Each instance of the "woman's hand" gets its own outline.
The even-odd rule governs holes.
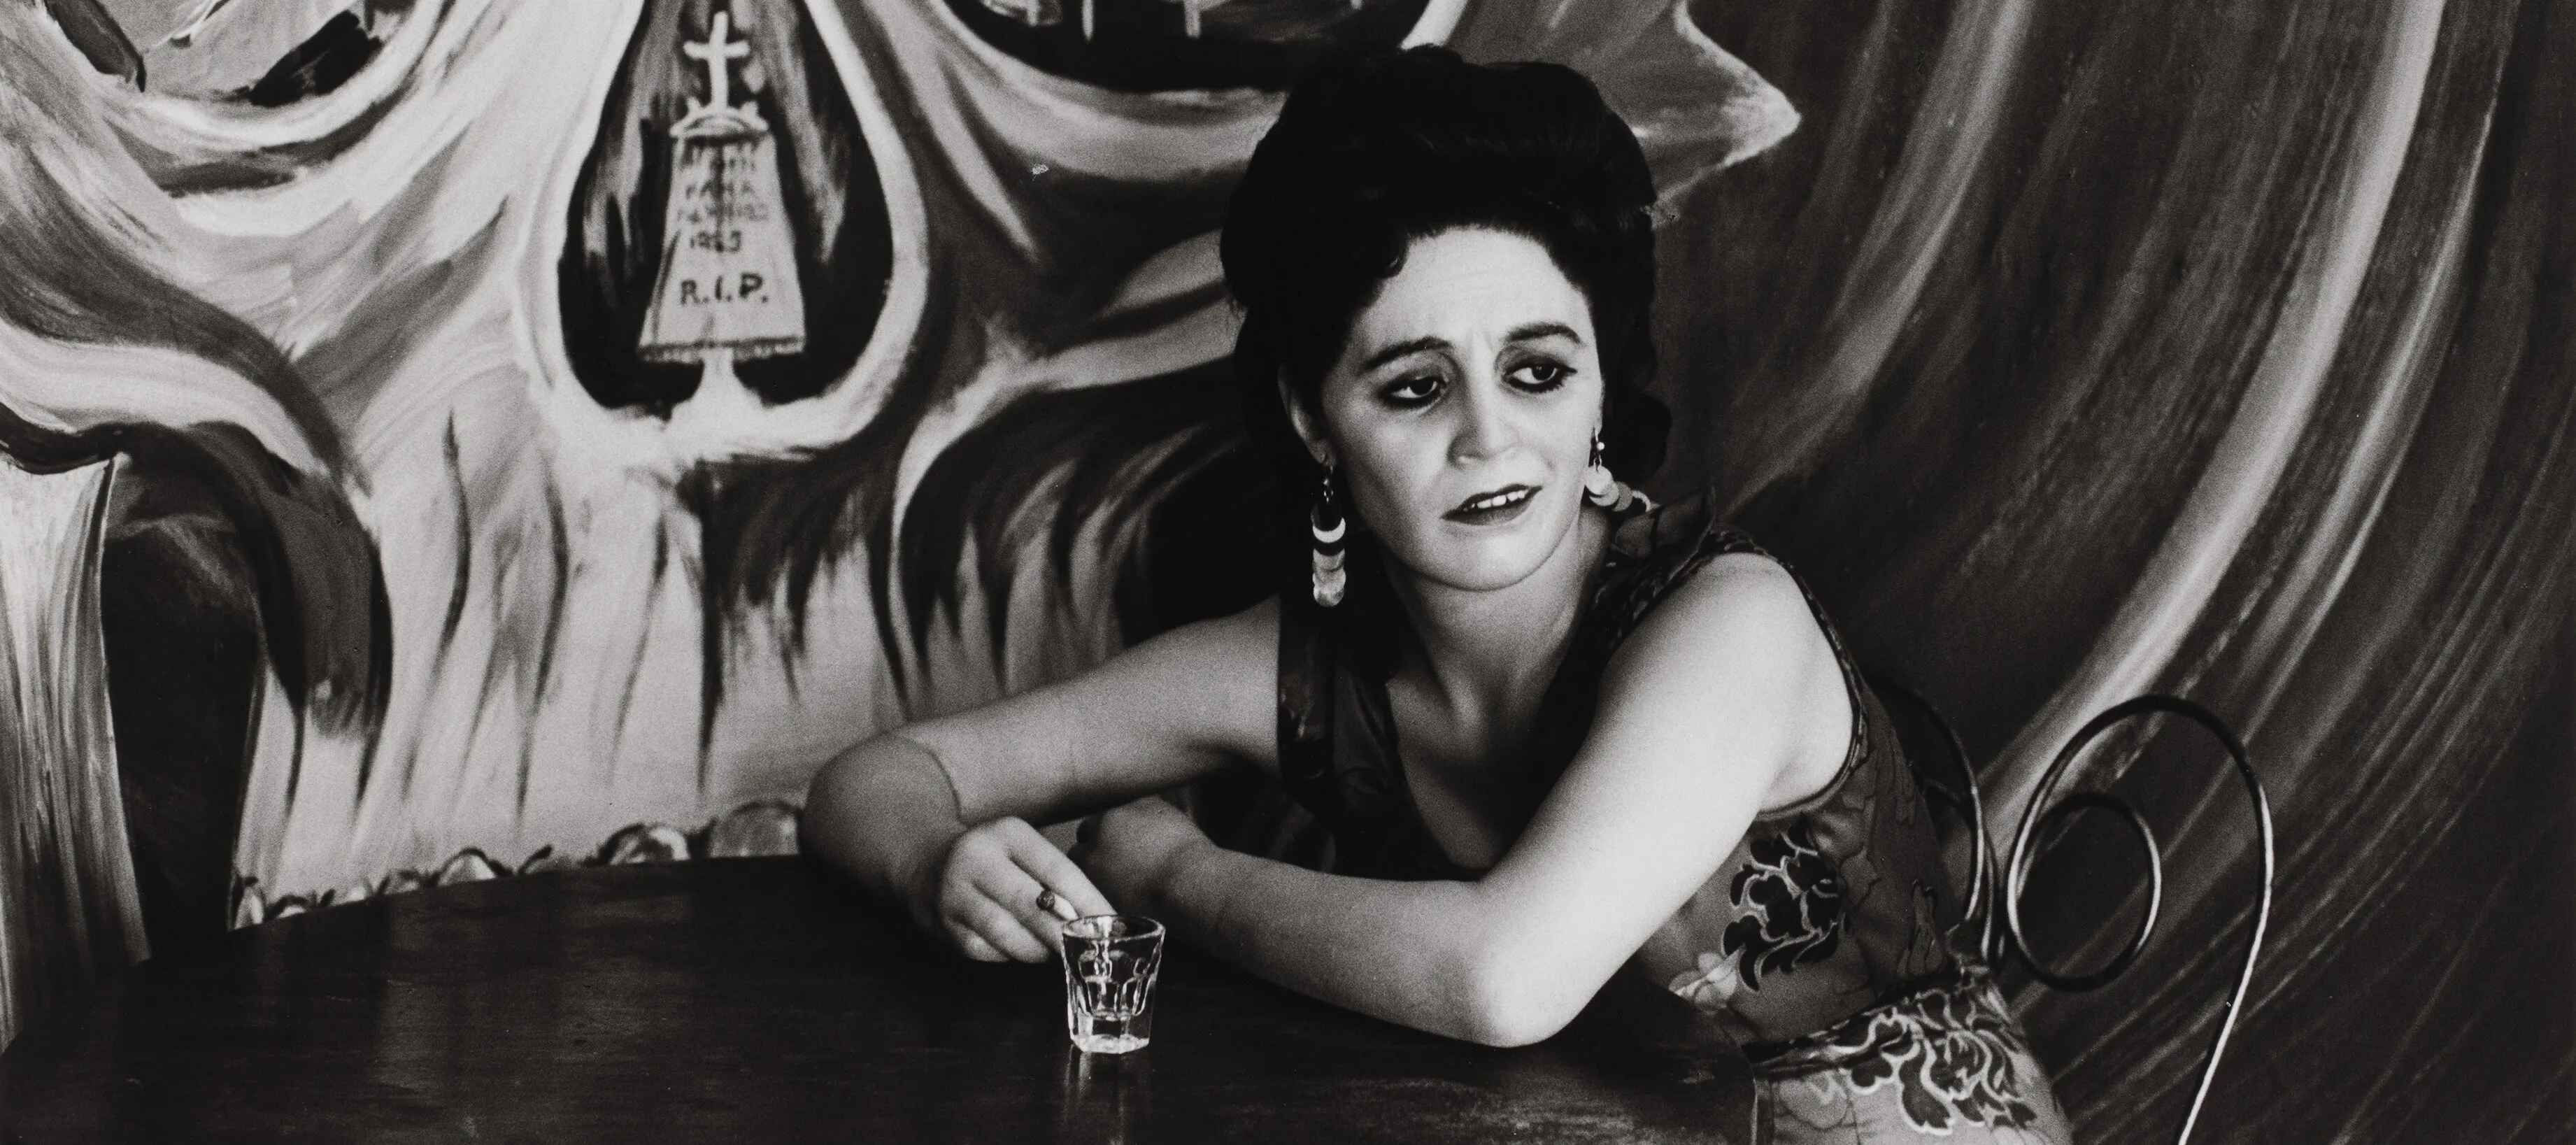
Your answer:
[[[1174,874],[1195,849],[1214,846],[1187,814],[1158,796],[1148,796],[1111,809],[1083,822],[1070,856],[1115,901],[1138,913],[1155,914]]]
[[[1039,905],[1040,893],[1051,890],[1083,915],[1114,913],[1111,906],[1080,868],[1024,820],[1007,816],[964,831],[949,846],[934,884],[916,892],[915,909],[927,928],[946,935],[961,952],[979,961],[1049,961],[1060,942],[1062,921]]]

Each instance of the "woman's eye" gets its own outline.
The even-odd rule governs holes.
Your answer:
[[[1537,392],[1550,391],[1562,386],[1573,372],[1567,367],[1560,364],[1547,362],[1535,362],[1520,366],[1512,371],[1512,378],[1524,389]]]
[[[1426,404],[1437,397],[1442,387],[1441,380],[1434,376],[1421,376],[1401,379],[1383,388],[1380,392],[1382,398],[1391,404],[1402,406],[1417,406]]]

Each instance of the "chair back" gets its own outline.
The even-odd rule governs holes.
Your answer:
[[[2157,713],[2177,715],[2205,729],[2226,749],[2254,810],[2262,880],[2252,928],[2234,987],[2221,1014],[2195,1093],[2177,1137],[2177,1145],[2188,1145],[2250,986],[2272,907],[2276,862],[2274,832],[2268,800],[2240,738],[2214,714],[2187,700],[2160,694],[2143,695],[2108,708],[2081,727],[2053,758],[2019,817],[1999,894],[1992,884],[1992,854],[1976,769],[1955,732],[1928,699],[1888,677],[1870,672],[1866,680],[1886,710],[1930,803],[1951,811],[1964,822],[1945,835],[1945,847],[1955,840],[1973,856],[1952,871],[1970,885],[1964,923],[1976,954],[1991,967],[2017,956],[2040,983],[2065,992],[2091,991],[2116,979],[2131,966],[2149,943],[2160,912],[2163,887],[2162,853],[2152,826],[2134,806],[2106,792],[2086,791],[2051,800],[2073,762],[2106,731],[2131,719]],[[2148,903],[2137,930],[2114,958],[2091,971],[2060,970],[2046,965],[2029,950],[2019,908],[2043,839],[2056,837],[2051,827],[2087,810],[2107,811],[2127,822],[2146,855],[2149,876]]]
[[[1982,958],[1992,941],[1993,913],[1991,906],[1993,860],[1977,773],[1961,739],[1932,703],[1915,690],[1877,671],[1864,670],[1864,679],[1887,714],[1901,748],[1928,802],[1951,815],[1934,819],[1953,883],[1968,886],[1962,925],[1969,933],[1972,948]]]
[[[113,460],[49,472],[30,472],[0,457],[0,1046],[5,1046],[31,1015],[112,970],[143,958],[147,949],[130,854],[112,734],[100,616],[99,577]]]

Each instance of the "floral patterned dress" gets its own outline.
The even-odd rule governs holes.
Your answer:
[[[1984,968],[1952,947],[1962,901],[1943,866],[1928,807],[1883,710],[1820,612],[1816,615],[1841,662],[1854,715],[1852,740],[1840,773],[1811,798],[1760,815],[1720,869],[1639,952],[1632,964],[1699,1007],[1731,1034],[1755,1065],[1757,1141],[1862,1145],[1936,1137],[1956,1142],[2066,1143],[2070,1136],[2043,1074]],[[1399,617],[1375,573],[1354,568],[1352,597],[1328,614],[1294,592],[1283,596],[1278,713],[1281,786],[1300,812],[1253,848],[1338,873],[1384,878],[1473,878],[1434,842],[1408,791],[1387,694]],[[1621,523],[1585,616],[1540,709],[1534,767],[1518,797],[1532,811],[1588,734],[1602,669],[1621,642],[1665,595],[1718,555],[1761,551],[1747,538],[1693,508],[1667,507]]]

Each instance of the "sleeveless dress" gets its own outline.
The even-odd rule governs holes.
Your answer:
[[[1816,617],[1841,665],[1853,713],[1853,737],[1841,770],[1823,789],[1794,805],[1761,813],[1722,866],[1631,961],[1721,1024],[1754,1064],[1756,1141],[1863,1145],[1937,1137],[1953,1142],[2067,1143],[2069,1134],[2044,1075],[1983,967],[1951,945],[1962,902],[1942,862],[1929,810],[1884,711],[1819,610]],[[1424,824],[1407,786],[1386,686],[1396,663],[1391,626],[1402,623],[1374,570],[1353,569],[1351,598],[1328,613],[1297,592],[1282,594],[1278,726],[1280,788],[1295,805],[1255,849],[1333,873],[1388,879],[1473,879],[1477,873],[1449,861]],[[1533,811],[1588,735],[1602,670],[1623,640],[1667,594],[1719,555],[1762,550],[1700,509],[1668,505],[1620,523],[1592,597],[1537,717],[1532,768],[1516,794],[1521,811]]]

